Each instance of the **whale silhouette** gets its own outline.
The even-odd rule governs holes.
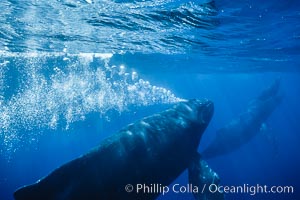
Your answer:
[[[218,130],[215,138],[201,154],[204,159],[208,159],[227,154],[236,150],[252,139],[265,125],[264,123],[282,101],[282,95],[279,94],[280,79],[276,79],[272,84],[272,85],[261,92],[256,99],[252,100],[249,104],[247,110],[235,119],[231,120],[231,122],[224,127]]]
[[[206,162],[202,160],[197,150],[201,137],[212,117],[214,108],[211,101],[204,99],[200,100],[194,99],[187,101],[178,103],[172,108],[157,114],[147,117],[127,126],[115,134],[103,140],[99,146],[82,156],[61,166],[42,179],[31,185],[25,186],[17,190],[14,194],[15,200],[82,200],[86,199],[91,200],[102,200],[153,199],[157,198],[160,194],[159,192],[139,192],[135,189],[137,184],[142,184],[149,185],[154,184],[169,185],[187,168],[189,172],[189,182],[200,189],[193,193],[196,199],[214,199],[218,200],[224,198],[221,193],[210,193],[207,189],[203,190],[206,184],[218,184],[220,180],[218,176],[213,170],[209,168]],[[125,188],[127,184],[131,184],[132,192],[126,192]]]

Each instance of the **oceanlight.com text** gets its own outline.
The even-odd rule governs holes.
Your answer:
[[[212,184],[208,185],[208,187],[209,193],[214,193],[218,192],[228,194],[247,194],[251,195],[262,194],[290,194],[294,193],[294,189],[293,186],[274,186],[262,185],[258,184],[254,185],[245,184],[237,186],[227,186]],[[205,187],[206,187],[206,185],[202,186]]]

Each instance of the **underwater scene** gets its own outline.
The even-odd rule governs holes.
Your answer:
[[[176,0],[57,0],[53,1],[37,0],[2,0],[0,6],[0,200],[153,200],[187,200],[300,200],[300,194],[300,122],[300,2],[295,0],[268,0],[264,1],[252,0],[200,0],[196,1]]]

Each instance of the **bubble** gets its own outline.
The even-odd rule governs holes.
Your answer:
[[[137,81],[138,77],[138,76],[137,72],[133,71],[131,75],[132,82],[133,81]]]
[[[24,54],[19,53],[17,54],[10,54],[7,58],[19,75],[17,78],[19,84],[12,91],[11,96],[0,99],[0,138],[7,148],[13,149],[16,144],[27,142],[38,141],[40,131],[35,130],[54,130],[60,127],[67,130],[76,122],[86,120],[87,116],[92,113],[100,113],[104,118],[108,116],[109,111],[114,110],[118,112],[122,112],[132,106],[144,106],[158,104],[172,103],[180,101],[172,92],[162,87],[154,86],[148,80],[139,79],[137,72],[132,72],[123,65],[119,67],[108,64],[108,60],[112,55],[88,54],[84,53],[78,54],[34,54],[36,53]],[[7,93],[7,88],[3,84],[6,80],[10,86],[17,83],[9,82],[9,77],[1,67],[0,70],[0,92]],[[64,62],[67,58],[69,62]]]
[[[119,68],[119,75],[121,75],[125,74],[125,70],[126,70],[124,65],[121,65]]]

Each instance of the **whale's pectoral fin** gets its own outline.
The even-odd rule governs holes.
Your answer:
[[[188,170],[189,174],[189,180],[190,184],[191,184],[198,187],[198,192],[194,194],[195,199],[198,200],[224,200],[224,194],[217,191],[217,188],[219,184],[220,180],[220,179],[216,172],[213,171],[204,160],[202,160],[200,155],[201,154],[197,153],[191,163]]]
[[[260,128],[260,137],[261,135],[263,140],[264,139],[269,145],[272,150],[274,158],[278,156],[279,152],[279,142],[278,138],[273,130],[267,127],[266,123],[262,123],[261,127]]]

